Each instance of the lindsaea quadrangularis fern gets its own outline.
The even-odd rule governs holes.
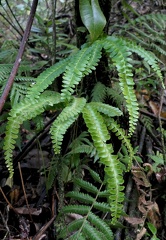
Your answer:
[[[50,106],[54,107],[55,111],[59,107],[59,103],[63,103],[62,107],[62,111],[53,124],[50,131],[54,150],[57,155],[61,152],[61,145],[65,134],[67,130],[81,114],[81,113],[92,139],[101,163],[105,166],[105,170],[108,186],[110,196],[111,212],[113,218],[112,222],[115,223],[122,213],[122,204],[124,200],[123,185],[123,167],[114,151],[113,147],[110,141],[110,131],[115,132],[117,136],[126,146],[132,159],[133,154],[133,150],[131,146],[129,137],[133,134],[138,120],[138,105],[134,90],[134,85],[132,63],[132,53],[136,53],[146,61],[161,80],[162,80],[161,72],[157,64],[157,58],[152,54],[132,41],[123,38],[112,36],[98,38],[92,43],[85,43],[79,51],[68,58],[57,63],[40,74],[35,80],[35,84],[29,87],[26,95],[23,101],[14,105],[9,115],[4,142],[5,159],[11,178],[13,174],[12,155],[20,126],[24,121],[29,120],[44,112]],[[117,108],[114,108],[108,104],[103,104],[100,102],[95,102],[87,103],[86,98],[80,98],[77,94],[76,87],[79,88],[79,84],[84,81],[84,77],[96,69],[102,55],[102,50],[104,50],[110,60],[115,67],[119,77],[119,84],[124,97],[126,101],[126,106],[129,113],[129,123],[128,138],[117,123],[110,120],[122,114]],[[60,93],[56,93],[52,91],[47,91],[47,89],[62,73],[62,88]]]

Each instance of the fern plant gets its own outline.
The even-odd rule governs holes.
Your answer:
[[[92,139],[100,161],[104,166],[109,195],[110,208],[112,217],[112,224],[116,224],[117,220],[123,213],[124,190],[123,181],[123,173],[125,168],[114,151],[113,145],[111,141],[111,131],[115,133],[118,138],[126,147],[129,152],[130,157],[126,164],[130,167],[134,152],[130,143],[130,138],[134,131],[138,120],[138,105],[134,90],[133,69],[132,60],[135,53],[152,67],[151,68],[162,82],[162,75],[158,64],[158,60],[152,53],[147,51],[133,41],[116,36],[103,36],[102,31],[105,25],[102,15],[96,0],[89,7],[89,0],[86,1],[80,1],[81,15],[86,14],[91,18],[88,18],[90,22],[87,25],[87,18],[81,18],[90,32],[90,41],[83,45],[81,49],[76,53],[50,67],[43,72],[35,79],[35,83],[28,88],[25,98],[19,103],[15,104],[10,112],[6,129],[6,135],[4,141],[5,160],[11,176],[13,176],[12,154],[18,134],[20,126],[24,121],[29,120],[39,115],[51,107],[56,110],[61,107],[62,111],[52,125],[50,130],[53,147],[55,154],[61,154],[63,140],[68,129],[71,128],[73,123],[81,118],[84,122]],[[129,127],[127,135],[117,122],[119,117],[123,114],[119,109],[105,103],[100,102],[104,94],[94,102],[88,102],[88,98],[82,96],[82,86],[86,76],[96,69],[102,55],[102,51],[105,51],[110,62],[116,69],[119,79],[119,84],[126,103],[126,107],[129,114]],[[62,75],[62,88],[60,93],[47,90],[59,75]],[[95,9],[98,14],[102,17],[96,20],[94,15]],[[99,24],[99,31],[95,32]],[[88,10],[91,6],[91,11]],[[92,27],[96,24],[95,28]]]
[[[104,239],[114,239],[113,234],[107,222],[99,216],[103,213],[106,214],[109,210],[109,205],[105,203],[101,199],[109,197],[108,191],[104,189],[106,187],[104,183],[101,179],[98,173],[88,168],[87,169],[94,180],[95,184],[93,184],[89,182],[79,178],[74,178],[74,184],[81,188],[81,191],[72,191],[67,193],[66,196],[75,201],[78,201],[73,205],[69,204],[69,205],[62,208],[60,213],[58,217],[60,222],[59,225],[63,225],[62,230],[61,227],[58,235],[58,239],[64,239],[68,237],[68,239],[99,239],[97,240]],[[64,219],[69,215],[75,215],[77,218],[64,226],[64,221],[62,221],[62,217]],[[99,189],[94,185],[96,184],[100,185]]]

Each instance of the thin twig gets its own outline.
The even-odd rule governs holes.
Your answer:
[[[15,20],[17,24],[22,32],[23,34],[24,31],[22,27],[16,17],[12,10],[8,1],[9,0],[5,0],[6,3],[9,9],[11,14]]]
[[[32,240],[39,240],[42,235],[52,223],[55,219],[55,216],[53,216],[50,221],[43,226],[36,234],[33,238]]]
[[[17,210],[13,207],[6,197],[6,196],[3,191],[1,187],[0,186],[0,190],[2,194],[10,209],[11,209],[17,214],[18,214]]]
[[[25,49],[26,43],[28,39],[30,32],[31,27],[33,22],[34,17],[38,3],[38,0],[33,0],[33,1],[30,13],[27,24],[22,40],[20,46],[17,57],[16,58],[14,65],[8,80],[2,95],[0,99],[0,114],[1,112],[7,98],[13,83],[22,59],[23,54]]]
[[[18,166],[21,180],[22,187],[25,199],[29,214],[31,221],[33,221],[32,216],[30,210],[29,203],[28,202],[26,193],[25,188],[24,181],[22,176],[21,165],[20,167],[20,162],[18,162]]]
[[[5,237],[9,234],[10,236],[10,231],[8,225],[7,226],[8,218],[8,211],[7,214],[7,219],[4,218],[4,216],[0,210],[0,212],[1,218],[5,227],[7,231],[7,234],[6,232]],[[7,238],[2,238],[5,239]]]
[[[52,52],[52,65],[55,64],[56,60],[56,24],[55,20],[56,10],[56,6],[57,0],[53,0],[51,1],[52,3],[52,29],[53,27],[52,36],[53,45]]]

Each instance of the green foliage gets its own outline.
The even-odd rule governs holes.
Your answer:
[[[110,119],[108,124],[108,126],[109,124],[108,129],[115,133],[115,134],[118,138],[119,139],[122,141],[122,145],[123,143],[126,147],[129,153],[128,166],[128,170],[132,169],[131,168],[132,163],[135,153],[132,146],[130,142],[130,140],[128,136],[126,136],[125,131],[125,130],[121,128],[119,124],[113,119]]]
[[[165,21],[166,23],[166,18],[165,14],[157,13],[150,13],[152,14],[148,14],[140,16],[139,16],[135,19],[129,20],[131,21],[127,24],[126,24],[119,26],[117,24],[114,26],[117,30],[115,32],[121,35],[129,37],[130,39],[134,39],[135,41],[141,45],[146,49],[153,51],[155,53],[163,60],[161,56],[163,55],[166,56],[165,45],[166,47],[165,32],[166,26]]]
[[[48,88],[48,86],[52,84],[52,83],[60,74],[64,72],[66,65],[69,61],[69,58],[66,59],[59,62],[47,69],[39,75],[36,79],[36,81],[35,85],[31,86],[28,90],[27,95],[26,97],[30,99],[33,98],[38,98],[39,96],[44,90]]]
[[[60,102],[60,94],[47,91],[42,94],[38,100],[33,100],[25,99],[20,103],[14,105],[10,113],[8,118],[8,122],[6,128],[6,135],[4,140],[5,160],[11,176],[13,175],[13,166],[11,161],[12,157],[12,153],[15,146],[16,140],[18,136],[20,126],[24,121],[29,120],[35,117],[43,112],[49,106],[51,106]]]
[[[57,154],[61,153],[60,152],[62,142],[64,134],[71,125],[78,117],[78,116],[82,110],[85,105],[86,101],[84,98],[74,98],[71,104],[67,105],[67,107],[65,107],[61,113],[54,122],[52,126],[50,131],[51,133],[53,145],[54,151]]]
[[[94,70],[98,62],[101,57],[101,52],[102,46],[100,42],[101,41],[97,41],[90,46],[86,46],[86,45],[71,59],[69,64],[67,65],[66,70],[63,77],[63,88],[61,92],[61,95],[63,100],[67,99],[69,100],[71,96],[74,91],[75,86],[77,86],[85,75],[87,75]]]
[[[121,202],[123,201],[124,197],[123,192],[122,194],[123,188],[123,186],[122,169],[120,165],[116,155],[112,155],[113,151],[112,145],[106,143],[109,139],[110,141],[110,136],[105,123],[104,124],[104,119],[100,113],[90,104],[87,104],[83,111],[83,115],[85,122],[92,137],[93,141],[98,153],[98,155],[102,164],[104,164],[105,168],[105,172],[107,177],[108,190],[110,195],[111,209],[113,220],[114,225],[117,219],[121,216],[122,212],[122,207]]]
[[[105,25],[105,21],[102,15],[97,1],[80,1],[81,13],[84,18],[84,23],[91,35],[91,42],[86,43],[76,53],[48,68],[41,73],[28,88],[25,97],[18,102],[18,96],[13,102],[12,110],[10,111],[6,128],[6,135],[4,141],[5,160],[11,176],[13,176],[12,155],[18,135],[20,126],[24,121],[30,120],[40,115],[51,107],[55,111],[61,107],[61,112],[52,125],[50,131],[55,155],[62,154],[62,143],[66,135],[67,129],[72,128],[72,124],[76,121],[81,124],[80,129],[88,129],[89,135],[85,136],[81,136],[76,145],[72,144],[66,149],[70,151],[65,157],[69,159],[72,155],[78,157],[82,152],[99,160],[104,167],[105,175],[105,180],[107,183],[107,192],[103,192],[102,196],[108,195],[110,205],[94,201],[94,197],[88,194],[93,193],[100,195],[92,185],[78,180],[76,184],[85,189],[89,193],[75,192],[68,193],[68,197],[73,198],[86,204],[91,204],[96,209],[102,211],[111,209],[112,224],[116,224],[119,217],[123,214],[124,186],[123,174],[127,167],[119,160],[116,152],[114,153],[111,137],[111,132],[113,132],[126,148],[129,158],[126,164],[130,167],[135,152],[132,148],[129,137],[133,134],[138,120],[138,105],[134,89],[133,68],[135,55],[143,59],[160,79],[162,79],[157,57],[134,42],[127,39],[114,36],[99,37]],[[91,102],[89,96],[82,97],[85,93],[83,88],[85,81],[90,81],[87,77],[90,73],[95,72],[102,56],[103,51],[106,55],[110,63],[109,67],[115,67],[118,77],[119,86],[126,102],[126,108],[129,114],[129,122],[128,137],[118,123],[120,117],[123,113],[118,109],[105,102],[105,97],[110,96],[110,87],[103,83],[92,81],[93,91]],[[86,238],[86,232],[95,239],[103,239],[103,233],[88,225],[88,221],[94,221],[97,226],[97,219],[91,215],[91,219],[79,220],[72,229],[78,228],[83,225],[85,227],[80,236]],[[62,75],[62,85],[60,93],[48,90],[56,80],[56,79]],[[55,176],[48,175],[48,189],[52,184]],[[91,19],[85,19],[86,13]],[[97,20],[97,13],[100,17]],[[50,166],[54,166],[53,161]],[[97,175],[93,174],[96,179]],[[90,5],[90,9],[86,8]],[[50,170],[49,174],[53,174]],[[99,29],[96,33],[96,29]]]
[[[107,92],[106,91],[106,86],[100,82],[97,82],[92,91],[92,96],[91,101],[94,102],[92,101],[97,102],[104,102],[104,101],[106,97]]]
[[[156,233],[157,235],[157,229],[156,228],[152,223],[148,222],[147,224],[150,231],[153,235],[152,236],[151,240],[160,240],[159,237],[158,239]]]
[[[35,83],[35,78],[26,76],[27,77],[20,75],[23,73],[25,74],[26,65],[20,67],[20,69],[17,76],[15,77],[15,81],[12,87],[10,94],[10,101],[12,106],[19,102],[20,101],[24,98],[27,92],[28,87],[33,83]],[[12,69],[12,64],[0,64],[0,94],[2,94]]]
[[[79,191],[71,192],[67,193],[66,197],[69,197],[75,200],[77,200],[77,204],[71,205],[66,206],[62,208],[58,217],[59,218],[66,216],[75,215],[76,219],[72,221],[64,227],[64,224],[58,235],[58,239],[63,238],[69,237],[69,239],[113,239],[113,234],[109,226],[106,221],[105,221],[100,217],[96,214],[96,209],[98,210],[98,214],[106,213],[109,209],[109,205],[105,204],[101,199],[104,195],[105,190],[101,190],[105,185],[103,184],[98,174],[92,170],[92,176],[98,176],[96,179],[97,181],[101,185],[99,189],[93,184],[89,182],[82,179],[75,178],[74,183],[79,186],[82,190],[88,193],[83,193]]]
[[[104,45],[104,47],[109,54],[111,59],[112,59],[113,63],[116,67],[118,72],[119,78],[120,83],[119,84],[123,93],[124,97],[126,101],[126,105],[129,112],[129,124],[130,128],[129,131],[129,135],[131,135],[134,131],[138,118],[138,105],[135,94],[133,89],[134,83],[133,79],[132,66],[130,63],[131,49],[126,46],[127,44],[128,43],[119,38],[113,37],[108,37],[106,42]]]
[[[160,171],[160,166],[164,165],[164,161],[163,154],[157,151],[155,155],[148,155],[154,162],[152,165],[153,171],[155,172]]]
[[[96,40],[101,34],[106,24],[106,20],[100,8],[98,0],[79,0],[80,16],[81,14],[82,21],[88,30],[90,34],[90,37],[92,42]]]

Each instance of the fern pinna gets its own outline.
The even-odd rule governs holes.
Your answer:
[[[103,37],[91,43],[85,44],[77,53],[47,69],[35,79],[35,84],[30,86],[24,99],[19,103],[14,105],[10,113],[6,130],[6,134],[4,142],[5,160],[11,176],[13,175],[12,154],[20,126],[24,121],[29,120],[44,112],[49,106],[53,106],[55,110],[59,107],[59,103],[63,103],[62,107],[62,111],[53,124],[50,131],[54,150],[56,154],[60,153],[63,139],[67,130],[82,113],[83,118],[93,141],[100,161],[105,167],[106,176],[110,198],[112,220],[114,224],[122,213],[122,204],[124,200],[123,185],[123,171],[125,168],[114,153],[110,138],[110,131],[115,132],[118,137],[126,146],[131,155],[130,164],[133,155],[133,151],[129,142],[129,138],[135,129],[138,118],[138,105],[134,91],[134,83],[132,69],[132,53],[136,53],[146,61],[161,79],[162,77],[160,70],[157,64],[157,58],[153,55],[142,48],[135,43],[122,38],[112,36],[110,37]],[[124,131],[121,131],[120,126],[114,122],[108,120],[123,114],[118,109],[106,104],[99,102],[95,102],[87,103],[87,99],[79,96],[82,92],[80,84],[89,73],[96,69],[102,55],[102,50],[106,52],[110,60],[116,68],[119,78],[119,85],[126,101],[126,106],[129,113],[129,124],[128,137],[125,136]],[[62,73],[62,86],[61,93],[50,92],[46,90]]]

